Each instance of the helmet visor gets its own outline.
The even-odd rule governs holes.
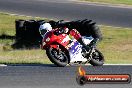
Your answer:
[[[44,29],[42,30],[40,30],[40,32],[41,36],[46,35],[44,34],[48,31]]]

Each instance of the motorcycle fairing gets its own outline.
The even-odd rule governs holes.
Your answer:
[[[82,61],[85,62],[87,61],[87,59],[83,57],[81,51],[82,53],[82,45],[80,45],[78,41],[74,41],[71,43],[73,43],[71,47],[68,49],[70,57],[70,62]]]

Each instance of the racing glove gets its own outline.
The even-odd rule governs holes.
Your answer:
[[[67,28],[61,28],[57,29],[58,30],[54,33],[57,35],[65,33],[68,33],[69,29]]]

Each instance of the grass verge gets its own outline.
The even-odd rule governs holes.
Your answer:
[[[132,28],[127,29],[123,28],[110,27],[106,26],[100,26],[100,28],[103,34],[104,39],[98,44],[98,48],[101,50],[105,57],[105,64],[132,64],[132,32]],[[10,50],[10,46],[9,48],[8,46],[9,50],[5,50],[3,46],[12,44],[14,41],[15,40],[5,39],[0,39],[0,63],[3,64],[3,63],[10,64],[18,64],[16,63],[23,64],[29,64],[27,63],[34,64],[49,64],[51,63],[47,57],[44,51],[40,49],[24,50]],[[1,13],[0,14],[0,37],[3,33],[6,34],[7,34],[11,36],[15,36],[15,20],[18,19],[39,19],[37,18],[28,17],[18,16],[12,16],[7,14]],[[42,17],[41,19],[43,19]]]
[[[132,59],[131,61],[132,55],[132,28],[128,29],[120,28],[113,27],[101,26],[100,29],[101,27],[104,38],[103,41],[98,44],[99,49],[102,51],[105,57],[106,63],[111,64],[132,64]]]
[[[12,50],[10,46],[7,45],[11,45],[15,40],[11,39],[0,39],[0,64],[18,64],[16,63],[25,64],[47,64],[51,63],[48,59],[45,53],[45,51],[39,49],[25,50]],[[0,37],[3,33],[4,34],[11,36],[15,36],[15,20],[18,19],[23,19],[27,20],[34,19],[38,20],[41,19],[47,20],[49,19],[41,18],[30,17],[20,16],[16,16],[10,15],[7,13],[0,13]],[[6,44],[7,46],[5,49]]]
[[[80,0],[83,1],[96,2],[100,3],[104,3],[117,4],[121,4],[128,5],[132,5],[132,0]]]

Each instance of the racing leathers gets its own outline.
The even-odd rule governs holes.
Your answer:
[[[73,36],[82,46],[83,44],[83,48],[87,50],[85,51],[87,51],[91,48],[88,46],[83,42],[81,34],[75,29],[69,29],[66,27],[63,28],[60,28],[62,34],[63,33],[68,33],[66,34]]]
[[[100,40],[102,40],[102,34],[99,28],[94,21],[93,23],[92,20],[89,20],[85,19],[83,20],[73,21],[69,22],[65,22],[57,24],[57,26],[62,27],[67,27],[70,29],[68,30],[76,29],[77,31],[77,33],[75,31],[74,35],[76,33],[76,35],[79,34],[80,36],[80,37],[77,38],[77,39],[80,43],[84,45],[81,37],[82,36],[87,36],[88,37],[92,36],[94,38],[93,41],[86,47],[91,47],[96,46],[97,42]],[[54,23],[56,22],[51,22]]]
[[[69,30],[67,33],[71,34],[73,37],[74,35],[74,37],[79,43],[83,45],[83,47],[87,50],[85,51],[89,51],[90,48],[95,47],[98,41],[101,40],[102,40],[102,34],[99,28],[96,24],[96,23],[91,20],[84,19],[84,20],[73,21],[69,22],[57,21],[59,22],[51,21],[50,20],[50,24],[51,24],[53,28],[63,27],[61,28],[67,27]],[[92,36],[94,38],[90,43],[89,45],[84,44],[84,42],[82,40],[82,36],[86,36],[88,37]]]

